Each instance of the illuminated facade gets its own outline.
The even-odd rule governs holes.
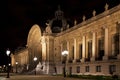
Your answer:
[[[74,26],[70,28],[66,21],[61,15],[63,15],[63,12],[59,9],[56,13],[56,17],[53,19],[48,23],[46,23],[47,27],[46,27],[45,31],[42,32],[40,27],[36,24],[32,26],[28,35],[27,43],[26,48],[20,51],[14,53],[16,54],[12,56],[12,63],[14,68],[15,66],[15,62],[16,60],[19,64],[20,62],[19,66],[23,66],[26,65],[25,70],[29,72],[35,68],[37,66],[38,70],[39,70],[39,66],[42,66],[43,69],[39,71],[38,72],[46,74],[54,74],[52,73],[62,74],[63,72],[63,56],[61,55],[62,51],[66,50],[70,53],[67,55],[66,70],[68,74],[83,74],[102,75],[119,74],[120,76],[120,5],[114,7],[108,10],[108,6],[106,3],[105,11],[102,13],[98,15],[94,14],[97,12],[93,11],[93,17],[87,20],[85,20],[85,16],[83,16],[83,22],[77,24],[76,20]],[[35,56],[39,59],[35,62],[32,60]],[[61,27],[59,24],[56,20],[61,21]],[[57,22],[59,26],[54,25],[52,24],[56,22]],[[53,29],[58,31],[52,31],[54,30]],[[43,65],[44,62],[44,67]]]

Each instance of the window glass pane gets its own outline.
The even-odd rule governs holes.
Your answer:
[[[85,68],[87,73],[88,71],[89,73],[89,66],[86,66]]]
[[[96,66],[96,72],[101,72],[101,66],[99,65],[100,66]]]
[[[116,65],[109,65],[109,70],[110,74],[113,74],[113,72],[116,72]]]
[[[80,66],[77,66],[77,73],[80,73]]]

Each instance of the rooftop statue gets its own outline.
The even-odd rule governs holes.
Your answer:
[[[93,11],[93,17],[97,16],[96,15],[96,11],[94,9]]]
[[[51,28],[49,24],[50,23],[46,23],[47,26],[45,30],[46,33],[51,34],[52,32]]]
[[[106,2],[105,9],[105,11],[107,11],[109,6]]]
[[[74,26],[77,25],[77,20],[74,20]]]
[[[82,20],[83,18],[83,20],[84,22],[86,18],[84,14]]]

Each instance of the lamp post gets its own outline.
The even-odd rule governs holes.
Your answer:
[[[65,78],[66,76],[66,60],[68,53],[68,51],[66,50],[62,52],[62,56],[64,57],[64,63],[63,72]]]
[[[18,62],[16,62],[16,74],[18,72],[17,69]]]
[[[34,62],[38,61],[37,60],[37,57],[35,57],[33,58]],[[35,69],[35,76],[36,74],[36,67]],[[35,63],[34,63],[34,64],[35,64]]]
[[[10,67],[9,60],[10,54],[10,50],[7,50],[6,53],[8,57],[7,69],[7,78],[11,77],[9,75],[9,65]]]

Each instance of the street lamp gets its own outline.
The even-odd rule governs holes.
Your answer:
[[[7,78],[9,78],[9,65],[10,67],[9,60],[10,54],[10,50],[7,50],[6,53],[8,57],[7,69]]]
[[[64,66],[63,70],[64,72],[63,73],[65,78],[66,76],[66,60],[68,53],[68,51],[66,50],[62,52],[62,56],[64,57]]]
[[[17,68],[18,62],[16,62],[16,74],[17,72]]]
[[[38,61],[37,60],[37,57],[35,57],[33,58],[34,62]],[[35,69],[35,76],[36,74],[36,67]],[[34,64],[35,64],[35,63],[34,63]]]

